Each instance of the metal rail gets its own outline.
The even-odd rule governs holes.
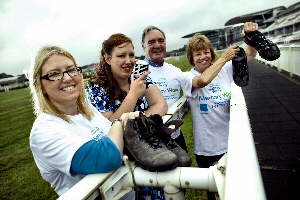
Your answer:
[[[95,199],[99,194],[104,199],[118,199],[137,186],[153,186],[164,187],[166,199],[180,200],[184,199],[184,194],[182,189],[200,189],[207,190],[218,193],[218,198],[222,200],[233,200],[248,199],[265,200],[266,198],[255,148],[248,116],[245,100],[241,89],[232,83],[232,96],[230,106],[230,124],[228,146],[228,153],[223,156],[216,165],[207,168],[185,167],[177,167],[176,169],[164,172],[150,172],[134,165],[134,162],[128,160],[127,156],[123,157],[125,165],[113,172],[102,174],[96,174],[88,175],[58,199],[61,200],[70,199],[74,200],[79,199]],[[164,122],[169,120],[183,117],[188,107],[184,96],[178,102],[169,109],[168,114],[164,116]]]

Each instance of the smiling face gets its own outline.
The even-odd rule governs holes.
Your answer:
[[[211,63],[215,60],[216,56],[214,52],[214,49],[210,41],[206,36],[199,33],[197,33],[192,37],[187,46],[187,56],[188,60],[191,65],[195,66],[195,70],[196,70],[201,73],[202,73],[214,63]]]
[[[203,73],[206,69],[210,67],[212,63],[212,54],[210,50],[211,49],[205,49],[207,50],[202,50],[194,51],[192,57],[193,55],[193,60],[195,67],[195,69],[199,72]]]
[[[70,77],[66,72],[64,75],[62,79],[55,81],[51,81],[43,79],[41,80],[42,84],[42,88],[43,94],[47,95],[49,99],[58,109],[63,111],[68,114],[67,110],[77,108],[77,100],[80,94],[83,85],[81,73],[80,75]],[[73,61],[67,57],[61,54],[55,54],[48,58],[42,67],[41,72],[41,76],[52,73],[60,73],[65,71],[76,67]]]
[[[164,57],[166,56],[166,41],[164,36],[159,30],[155,29],[153,29],[148,32],[145,37],[144,42],[142,46],[147,58],[160,66],[162,65],[164,61]]]
[[[105,55],[105,59],[107,63],[111,66],[111,70],[113,75],[116,80],[128,80],[128,78],[132,72],[135,64],[135,61],[134,48],[131,42],[126,42],[113,48],[111,55]]]

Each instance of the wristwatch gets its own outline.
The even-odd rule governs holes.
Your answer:
[[[122,125],[122,127],[124,127],[124,123],[122,118],[117,118],[113,120],[111,125],[113,125],[115,122],[120,121]]]

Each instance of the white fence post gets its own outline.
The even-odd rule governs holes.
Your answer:
[[[269,61],[262,59],[258,54],[255,59],[267,65],[269,65],[272,67],[276,67],[278,72],[282,72],[282,70],[283,70],[289,73],[290,77],[294,77],[294,75],[296,75],[300,76],[300,64],[299,66],[300,60],[300,45],[293,45],[295,44],[287,46],[279,45],[278,46],[279,50],[280,49],[281,54],[279,58],[273,61]]]

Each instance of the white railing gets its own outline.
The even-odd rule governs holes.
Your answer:
[[[251,199],[255,200],[260,199],[266,199],[265,193],[262,180],[260,169],[256,152],[253,138],[247,110],[246,108],[246,104],[241,88],[236,86],[235,84],[232,84],[232,96],[230,104],[230,122],[228,144],[228,150],[226,170],[225,193],[225,200],[238,199]]]
[[[230,104],[230,124],[228,146],[228,153],[223,156],[216,165],[207,168],[185,167],[178,167],[172,170],[164,172],[150,172],[134,165],[134,162],[128,160],[127,156],[123,157],[125,165],[113,172],[102,174],[96,174],[88,175],[58,199],[61,200],[94,199],[100,194],[103,199],[118,199],[137,186],[147,186],[164,187],[166,199],[180,200],[184,199],[184,192],[180,189],[200,189],[207,190],[218,193],[218,198],[222,200],[238,200],[242,199],[257,200],[265,200],[266,198],[255,148],[248,116],[245,100],[241,88],[232,83],[232,96]],[[186,113],[188,107],[184,96],[178,102],[169,109],[168,114],[164,116],[164,122],[177,118],[183,117]]]
[[[269,61],[262,59],[258,54],[255,59],[256,59],[260,62],[270,66],[272,67],[276,67],[279,72],[282,72],[282,69],[290,74],[290,77],[294,77],[294,75],[300,76],[300,64],[299,66],[300,60],[300,45],[295,45],[293,44],[288,46],[278,45],[281,54],[280,56],[277,60],[271,61]]]

